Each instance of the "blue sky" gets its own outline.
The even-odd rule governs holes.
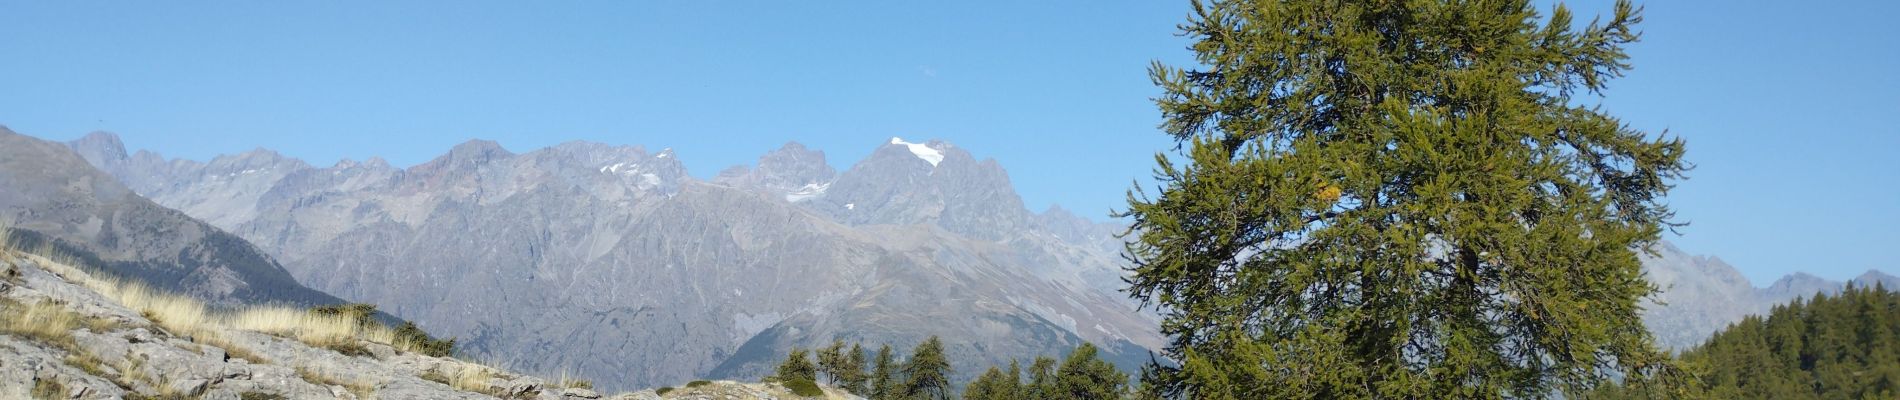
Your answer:
[[[264,146],[318,164],[380,156],[402,166],[423,162],[470,138],[493,139],[518,152],[576,139],[674,149],[697,176],[706,177],[794,140],[825,151],[843,169],[892,136],[943,139],[1005,165],[1032,210],[1057,204],[1099,218],[1121,203],[1131,180],[1147,176],[1154,152],[1172,146],[1154,127],[1159,121],[1145,69],[1152,59],[1179,65],[1191,59],[1173,29],[1186,15],[1185,1],[1101,2],[214,2],[22,2],[0,1],[0,123],[35,136],[67,140],[98,129],[120,133],[129,146],[197,160]],[[1900,2],[1723,2],[1656,2],[1648,5],[1645,41],[1631,48],[1635,70],[1614,85],[1602,105],[1638,128],[1682,135],[1698,168],[1669,199],[1691,225],[1671,239],[1693,253],[1720,255],[1761,286],[1794,270],[1842,280],[1873,267],[1900,272],[1900,160],[1890,154],[1900,148],[1900,23]],[[1608,9],[1609,1],[1571,2],[1587,16]]]

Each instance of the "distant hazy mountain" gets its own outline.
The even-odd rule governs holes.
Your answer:
[[[1810,297],[1819,292],[1837,293],[1846,283],[1827,280],[1803,273],[1797,273],[1783,278],[1765,288],[1754,287],[1736,269],[1715,257],[1689,255],[1668,242],[1664,242],[1656,249],[1657,255],[1642,257],[1649,279],[1663,290],[1657,299],[1664,304],[1651,306],[1644,315],[1646,324],[1664,347],[1680,350],[1700,344],[1717,331],[1751,314],[1764,315],[1775,305],[1784,304],[1798,297]],[[1857,285],[1884,284],[1888,287],[1899,287],[1900,279],[1878,271],[1869,271],[1851,281]]]
[[[470,141],[425,164],[400,169],[378,159],[319,168],[263,149],[206,161],[168,160],[147,151],[128,155],[114,136],[95,133],[68,145],[148,198],[228,229],[277,256],[292,273],[315,288],[374,303],[442,335],[461,337],[471,353],[530,370],[574,372],[613,388],[675,384],[699,376],[750,378],[760,375],[791,346],[816,346],[837,338],[907,348],[928,335],[943,335],[961,377],[968,378],[981,366],[1061,351],[1084,339],[1095,342],[1126,367],[1136,364],[1161,343],[1152,313],[1138,313],[1121,293],[1120,226],[1080,217],[1058,207],[1036,214],[1025,209],[1002,166],[946,143],[891,140],[842,173],[827,163],[824,153],[793,142],[761,157],[756,165],[728,168],[709,182],[691,178],[671,151],[574,142],[516,155],[491,142]],[[1799,296],[1839,289],[1842,284],[1799,273],[1759,289],[1718,258],[1691,256],[1665,242],[1643,260],[1652,280],[1665,290],[1643,316],[1663,345],[1686,349],[1728,324]],[[1871,272],[1854,281],[1898,283],[1893,276]]]
[[[69,145],[146,197],[224,227],[277,256],[294,275],[316,288],[376,304],[441,336],[457,336],[473,355],[530,370],[575,372],[609,388],[677,384],[699,376],[754,377],[763,374],[792,346],[816,346],[836,338],[907,349],[929,335],[942,335],[960,378],[973,377],[983,366],[1063,351],[1086,339],[1106,348],[1108,357],[1131,367],[1162,343],[1152,316],[1136,312],[1125,296],[1114,291],[1119,282],[1117,229],[1055,209],[1037,215],[1025,210],[1001,166],[943,142],[911,143],[896,139],[880,144],[870,157],[840,173],[818,152],[793,142],[760,158],[757,166],[727,169],[710,182],[691,178],[672,152],[575,142],[514,155],[492,142],[470,141],[421,166],[397,168],[375,159],[318,168],[262,149],[202,162],[167,159],[144,151],[129,156],[114,136],[94,133]]]
[[[299,285],[288,272],[260,250],[236,236],[141,197],[112,176],[97,170],[65,145],[21,135],[0,126],[0,225],[11,225],[14,244],[33,250],[47,245],[111,273],[222,304],[286,303],[305,305],[342,303],[338,298]]]

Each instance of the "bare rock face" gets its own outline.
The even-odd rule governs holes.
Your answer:
[[[441,336],[458,337],[465,353],[529,371],[574,373],[612,390],[675,384],[699,377],[756,378],[793,346],[813,347],[841,339],[907,350],[931,334],[944,337],[958,378],[972,378],[986,366],[1062,352],[1087,339],[1132,368],[1162,343],[1152,315],[1140,313],[1117,289],[1120,271],[1112,230],[1066,213],[1038,215],[1026,211],[1001,166],[943,142],[911,143],[895,138],[840,175],[818,151],[793,143],[762,157],[756,167],[734,167],[710,182],[691,178],[672,151],[577,142],[516,154],[488,141],[470,141],[423,165],[400,169],[376,160],[320,168],[273,162],[286,170],[231,177],[202,168],[114,167],[131,164],[196,166],[193,162],[128,155],[108,137],[95,136],[68,143],[102,168],[138,184],[139,194],[218,223],[276,256],[303,283],[348,298],[369,302]],[[260,192],[243,176],[277,177]]]

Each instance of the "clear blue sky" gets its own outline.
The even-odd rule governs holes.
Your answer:
[[[24,2],[0,1],[0,124],[37,136],[67,140],[97,129],[120,133],[129,146],[197,160],[265,146],[319,165],[378,155],[404,166],[426,161],[467,138],[490,138],[517,152],[575,139],[674,148],[695,174],[704,178],[794,139],[825,151],[843,169],[890,137],[940,138],[1005,164],[1032,209],[1058,204],[1098,218],[1120,203],[1131,180],[1147,175],[1153,152],[1172,146],[1154,127],[1158,121],[1145,68],[1152,59],[1181,65],[1190,58],[1173,28],[1186,14],[1185,1],[1074,2],[236,2],[165,4],[150,2]],[[1900,159],[1890,155],[1900,148],[1900,23],[1900,1],[1722,3],[1653,1],[1648,6],[1645,41],[1632,48],[1634,72],[1614,84],[1604,106],[1643,130],[1669,130],[1690,140],[1690,159],[1701,166],[1669,199],[1692,224],[1673,240],[1690,252],[1719,255],[1761,285],[1794,270],[1841,280],[1873,267],[1900,274]],[[1608,9],[1609,0],[1571,3],[1588,15]]]

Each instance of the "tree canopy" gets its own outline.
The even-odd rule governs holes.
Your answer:
[[[1637,131],[1597,108],[1579,105],[1629,68],[1623,46],[1636,41],[1640,11],[1620,0],[1611,14],[1579,28],[1562,4],[1545,16],[1527,0],[1461,1],[1198,0],[1182,30],[1199,65],[1177,67],[1154,63],[1150,75],[1163,92],[1156,100],[1179,154],[1156,154],[1156,188],[1134,190],[1129,195],[1131,294],[1162,311],[1167,356],[1179,365],[1152,365],[1141,387],[1158,396],[1224,399],[1289,398],[1494,398],[1547,396],[1560,389],[1596,386],[1612,375],[1664,382],[1692,396],[1670,358],[1656,348],[1638,316],[1640,300],[1657,290],[1644,278],[1637,256],[1675,222],[1662,198],[1687,169],[1683,141]]]

